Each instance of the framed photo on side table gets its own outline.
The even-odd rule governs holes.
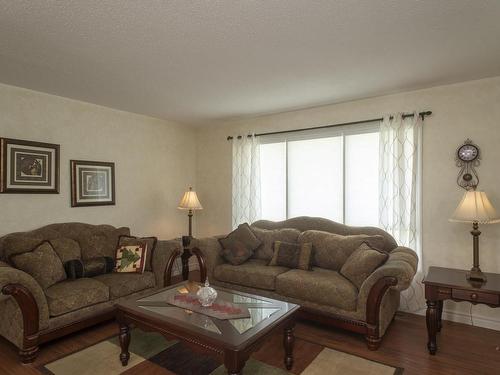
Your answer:
[[[88,206],[115,205],[115,164],[111,162],[103,162],[74,160],[70,160],[71,176],[71,206],[74,207]]]
[[[60,145],[54,144],[5,138],[0,138],[0,193],[59,193],[59,161]]]

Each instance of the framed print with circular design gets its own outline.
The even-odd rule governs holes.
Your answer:
[[[29,193],[33,194],[42,193],[59,193],[59,159],[60,147],[58,144],[54,144],[6,138],[0,138],[0,193]]]

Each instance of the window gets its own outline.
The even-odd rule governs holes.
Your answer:
[[[350,225],[378,225],[378,180],[379,174],[378,161],[379,136],[378,125],[364,124],[360,126],[311,133],[286,135],[287,138],[263,137],[260,147],[262,219],[279,220],[302,215],[323,217]]]

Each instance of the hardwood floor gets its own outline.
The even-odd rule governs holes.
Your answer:
[[[374,352],[368,351],[362,336],[307,322],[300,322],[296,329],[296,337],[335,349],[405,369],[404,375],[420,374],[500,374],[500,332],[446,321],[443,322],[443,329],[438,338],[439,349],[436,356],[429,356],[426,347],[425,317],[410,314],[398,313],[388,331],[379,350]],[[16,375],[21,374],[40,374],[36,367],[105,339],[117,333],[117,325],[111,321],[42,346],[39,357],[33,365],[23,366],[18,362],[16,349],[3,339],[0,339],[0,374]],[[281,337],[270,339],[278,344],[271,342],[254,355],[269,362],[269,358],[275,357],[278,365],[282,362],[282,348],[279,344]],[[296,349],[296,356],[302,357],[313,356],[318,353],[306,353],[312,346],[305,345]]]

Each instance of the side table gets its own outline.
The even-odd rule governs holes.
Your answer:
[[[172,277],[173,266],[176,259],[180,256],[182,264],[182,277],[184,281],[188,279],[190,270],[189,267],[189,260],[193,255],[196,256],[200,271],[200,282],[204,282],[206,278],[206,267],[205,260],[202,253],[200,249],[196,247],[190,248],[188,244],[183,242],[183,251],[177,250],[174,251],[168,260],[165,275],[165,286],[170,286]]]
[[[426,317],[428,336],[428,342],[427,346],[430,354],[434,355],[437,351],[436,333],[441,331],[441,318],[444,300],[465,301],[475,304],[485,304],[491,307],[500,307],[500,274],[486,273],[487,280],[485,283],[468,281],[466,277],[468,271],[455,269],[436,267],[430,267],[426,276],[423,282],[425,285],[425,297],[427,301],[427,308]]]

